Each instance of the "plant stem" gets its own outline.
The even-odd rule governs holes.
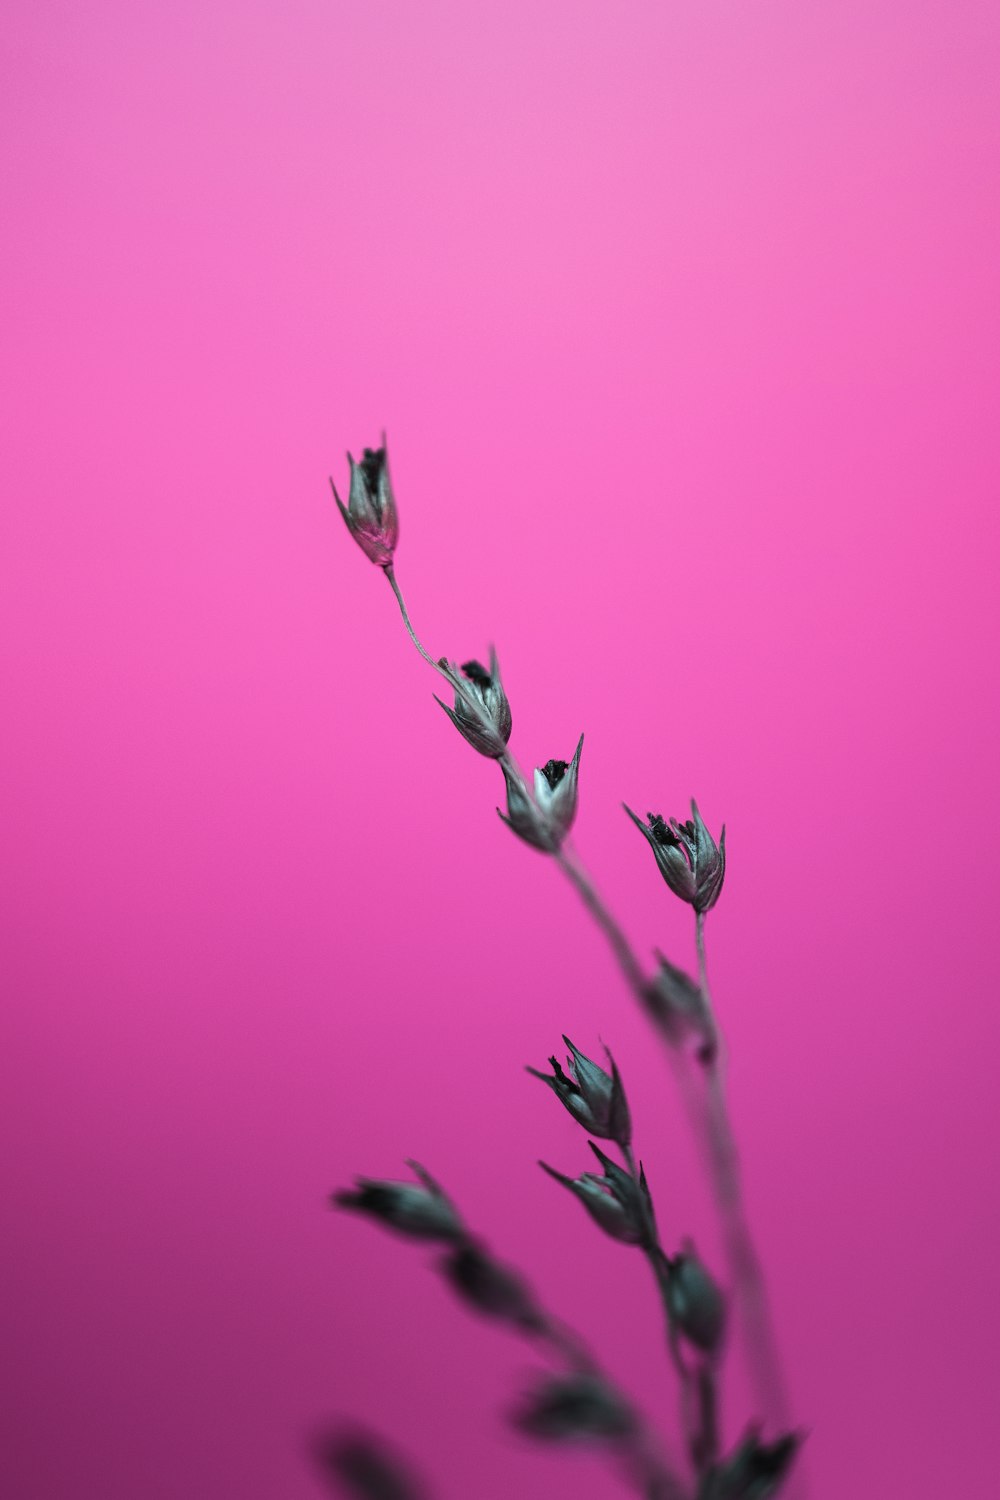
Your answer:
[[[750,1354],[751,1371],[761,1418],[768,1418],[782,1426],[787,1423],[787,1404],[782,1367],[773,1330],[763,1271],[746,1216],[739,1156],[732,1130],[725,1094],[724,1055],[708,984],[704,930],[705,913],[696,913],[696,942],[702,998],[718,1042],[703,1062],[701,1079],[688,1078],[683,1092],[692,1122],[708,1166],[721,1221],[736,1303],[742,1315],[745,1344]]]
[[[440,672],[439,664],[428,652],[416,634],[410,620],[402,594],[395,577],[393,566],[389,564],[383,570],[397,600],[405,627],[413,643],[420,654],[436,671]]]
[[[641,966],[623,930],[600,896],[591,880],[573,854],[562,847],[554,856],[557,864],[578,892],[586,907],[606,937],[630,987],[642,1002],[646,1004],[647,982]]]
[[[468,712],[487,729],[493,729],[492,723],[482,706],[457,672],[452,670],[449,663],[435,660],[426,649],[413,628],[402,593],[395,576],[393,567],[390,563],[383,569],[399,605],[403,621],[411,640],[421,656],[438,674],[442,676],[462,699]],[[516,766],[512,758],[507,756],[509,763]]]
[[[733,1288],[743,1316],[747,1352],[762,1418],[784,1424],[787,1415],[784,1384],[769,1312],[762,1270],[745,1213],[738,1155],[727,1110],[720,1057],[722,1036],[715,1020],[708,989],[704,937],[704,914],[696,914],[696,941],[704,1003],[709,1010],[715,1040],[709,1057],[699,1064],[668,1034],[651,1003],[645,972],[621,927],[576,856],[564,848],[555,852],[554,859],[605,936],[629,986],[666,1045],[696,1137],[704,1153],[720,1219]],[[413,628],[391,564],[384,569],[398,603],[406,630],[422,658],[462,693],[472,712],[480,716],[479,705],[424,647]],[[509,750],[503,760],[525,780]]]

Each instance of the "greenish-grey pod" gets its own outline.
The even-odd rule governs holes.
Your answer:
[[[414,1239],[447,1242],[454,1242],[464,1237],[464,1229],[455,1207],[431,1176],[415,1162],[409,1162],[410,1167],[420,1179],[419,1183],[402,1182],[358,1177],[354,1189],[337,1191],[331,1196],[333,1205],[363,1214],[404,1236]]]
[[[528,1072],[548,1085],[571,1115],[590,1133],[604,1139],[611,1139],[624,1148],[631,1142],[631,1119],[620,1074],[610,1051],[606,1049],[611,1069],[610,1073],[578,1050],[566,1035],[563,1039],[570,1052],[567,1062],[570,1072],[565,1072],[554,1055],[549,1060],[553,1072],[551,1076],[528,1067]]]
[[[679,1042],[687,1035],[699,1036],[705,1044],[714,1045],[714,1031],[700,986],[683,970],[672,963],[657,950],[659,971],[646,987],[646,1003],[656,1019],[662,1023],[673,1041]]]
[[[626,1244],[647,1245],[650,1241],[650,1227],[652,1223],[652,1207],[643,1173],[639,1184],[592,1141],[589,1145],[603,1167],[603,1174],[585,1173],[574,1179],[541,1162],[543,1170],[575,1195],[601,1229],[611,1237]]]
[[[667,1309],[673,1326],[695,1347],[708,1354],[715,1354],[721,1345],[726,1323],[726,1303],[722,1292],[695,1253],[693,1247],[689,1246],[669,1263],[667,1279]]]
[[[535,768],[533,779],[533,792],[529,794],[516,770],[501,762],[507,788],[508,814],[497,809],[501,818],[523,840],[543,852],[554,853],[558,851],[570,829],[576,813],[578,776],[584,737],[581,733],[572,761],[549,760],[543,768]]]
[[[536,769],[534,773],[534,789],[535,801],[550,825],[557,843],[561,843],[572,825],[577,810],[579,765],[584,737],[582,733],[572,759],[569,763],[559,760],[550,759],[544,767]]]
[[[398,515],[389,475],[385,436],[379,449],[364,449],[361,460],[356,463],[349,452],[350,480],[348,505],[342,504],[331,476],[330,482],[335,500],[351,535],[373,563],[384,568],[391,566],[399,531]]]
[[[769,1444],[761,1442],[758,1431],[752,1428],[737,1449],[718,1464],[705,1476],[698,1492],[698,1500],[771,1500],[780,1493],[802,1441],[798,1433],[785,1434]]]
[[[524,1328],[537,1330],[544,1326],[544,1319],[526,1283],[518,1273],[496,1261],[485,1247],[471,1241],[465,1241],[449,1253],[440,1263],[440,1269],[456,1293],[471,1306],[488,1317]]]
[[[493,759],[503,755],[512,731],[512,716],[509,702],[501,680],[499,664],[495,649],[491,647],[489,671],[474,659],[464,663],[460,669],[447,664],[443,668],[455,691],[454,709],[435,697],[459,732],[479,753]]]
[[[597,1375],[575,1373],[567,1375],[547,1375],[525,1394],[521,1404],[512,1414],[513,1424],[532,1437],[553,1442],[596,1440],[615,1442],[626,1440],[635,1432],[637,1424],[633,1409]]]
[[[672,818],[668,822],[660,814],[650,813],[644,822],[627,804],[623,804],[626,812],[650,844],[658,867],[669,888],[702,915],[712,908],[720,896],[725,874],[725,826],[721,831],[718,843],[711,836],[700,814],[696,802],[691,799],[692,818],[684,823]]]

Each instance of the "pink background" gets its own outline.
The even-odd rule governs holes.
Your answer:
[[[321,1493],[301,1454],[305,1435],[330,1415],[363,1417],[417,1456],[441,1500],[624,1495],[600,1460],[543,1454],[508,1437],[500,1417],[532,1359],[512,1337],[463,1313],[414,1249],[324,1205],[355,1171],[394,1176],[412,1154],[439,1173],[475,1225],[590,1337],[613,1372],[673,1429],[675,1405],[651,1283],[638,1256],[603,1239],[533,1163],[584,1168],[584,1137],[521,1066],[542,1061],[566,1028],[583,1049],[616,1048],[666,1236],[693,1233],[717,1265],[715,1226],[661,1059],[569,888],[497,822],[500,778],[445,722],[380,577],[348,539],[325,483],[386,426],[402,520],[398,574],[430,648],[464,659],[498,642],[524,762],[567,754],[585,728],[578,844],[640,944],[690,959],[690,925],[618,804],[678,813],[695,792],[711,825],[729,824],[730,878],[708,928],[714,984],[731,1042],[733,1105],[814,1497],[995,1497],[998,1339],[995,642],[1000,14],[993,0],[632,3],[20,3],[4,22],[2,676],[4,1217],[0,1490],[12,1500],[306,1500]],[[729,1437],[750,1414],[738,1365],[726,1398]]]

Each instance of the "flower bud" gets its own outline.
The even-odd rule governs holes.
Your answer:
[[[320,1476],[327,1486],[327,1491],[342,1498],[348,1494],[358,1500],[427,1500],[427,1492],[405,1461],[393,1453],[381,1439],[365,1432],[343,1427],[320,1432],[309,1445]]]
[[[412,1161],[408,1164],[420,1180],[419,1184],[361,1178],[356,1179],[356,1190],[340,1190],[332,1196],[332,1204],[366,1214],[401,1234],[410,1238],[450,1242],[463,1239],[464,1231],[456,1210],[434,1179],[418,1164]]]
[[[575,1373],[567,1375],[546,1375],[526,1394],[520,1408],[513,1413],[512,1421],[520,1430],[533,1437],[547,1441],[568,1442],[592,1439],[615,1442],[629,1439],[636,1430],[636,1417],[629,1405],[598,1376],[588,1373]]]
[[[645,995],[646,1004],[656,1020],[662,1024],[672,1042],[678,1044],[688,1035],[701,1038],[701,1055],[708,1060],[714,1054],[715,1038],[710,1015],[706,1007],[701,987],[683,970],[674,965],[658,950],[659,974],[647,985]]]
[[[576,812],[578,772],[584,737],[582,733],[571,762],[549,760],[544,767],[534,771],[533,795],[528,794],[518,773],[505,762],[501,763],[507,786],[508,810],[507,816],[497,809],[502,819],[526,842],[547,853],[557,852],[570,828]]]
[[[718,844],[710,835],[695,802],[691,799],[692,819],[682,824],[673,818],[668,824],[659,814],[648,814],[646,823],[625,804],[625,810],[650,844],[662,875],[671,890],[699,913],[707,912],[716,902],[721,892],[725,870],[725,830],[724,826]]]
[[[462,735],[481,754],[494,758],[502,756],[512,731],[511,709],[501,681],[496,651],[491,647],[489,672],[475,659],[465,663],[460,670],[443,662],[442,667],[455,689],[455,708],[450,708],[434,695],[436,700]]]
[[[372,562],[384,568],[390,566],[398,538],[398,516],[389,476],[386,444],[383,436],[383,446],[376,450],[364,449],[361,461],[356,464],[349,452],[350,476],[349,500],[346,507],[341,501],[331,476],[330,482],[336,502],[351,534]]]
[[[601,1138],[613,1140],[622,1147],[629,1145],[631,1138],[631,1120],[620,1075],[609,1050],[610,1074],[579,1051],[565,1035],[563,1040],[572,1055],[566,1059],[572,1074],[564,1073],[556,1057],[549,1057],[553,1077],[529,1067],[527,1071],[548,1085],[573,1117],[590,1133]]]
[[[708,1354],[714,1354],[720,1346],[725,1327],[726,1305],[721,1291],[697,1257],[691,1245],[668,1263],[666,1291],[667,1309],[672,1325],[695,1347]]]
[[[588,1172],[575,1180],[540,1162],[542,1167],[552,1178],[565,1186],[577,1196],[595,1222],[610,1236],[624,1243],[643,1245],[649,1244],[652,1207],[643,1172],[640,1177],[640,1184],[636,1184],[632,1176],[602,1152],[594,1143],[589,1145],[604,1169],[602,1176]]]
[[[770,1444],[761,1443],[757,1429],[752,1428],[738,1448],[706,1476],[697,1500],[769,1500],[778,1494],[790,1470],[802,1440],[799,1434],[787,1433]]]
[[[477,1310],[489,1317],[514,1324],[522,1328],[536,1331],[544,1327],[544,1319],[523,1279],[514,1271],[505,1267],[495,1260],[484,1247],[467,1240],[450,1252],[441,1263],[441,1270],[456,1293]]]

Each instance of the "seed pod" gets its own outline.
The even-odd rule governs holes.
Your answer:
[[[554,1073],[552,1077],[529,1067],[527,1071],[548,1085],[570,1113],[588,1132],[601,1138],[613,1140],[622,1147],[629,1146],[631,1138],[631,1122],[620,1074],[609,1050],[607,1054],[612,1069],[610,1074],[578,1050],[567,1036],[562,1038],[572,1055],[567,1060],[571,1073],[565,1073],[554,1055],[549,1060]]]
[[[501,681],[498,661],[495,650],[491,646],[489,671],[474,659],[467,662],[459,669],[445,662],[442,667],[455,689],[455,707],[451,708],[435,695],[436,700],[465,739],[483,755],[497,759],[503,754],[512,731],[511,709]]]
[[[588,1142],[603,1168],[603,1175],[585,1173],[575,1180],[541,1162],[542,1169],[576,1195],[595,1222],[610,1236],[624,1243],[646,1246],[649,1242],[652,1207],[643,1172],[637,1185],[632,1176],[606,1155],[592,1142]]]
[[[355,463],[351,454],[347,455],[351,470],[348,505],[342,504],[331,476],[330,482],[337,505],[352,536],[372,562],[384,568],[390,566],[398,539],[399,522],[388,470],[386,444],[383,436],[383,446],[377,450],[364,449],[360,462]]]
[[[408,1162],[420,1180],[418,1184],[358,1177],[355,1190],[342,1190],[332,1194],[333,1205],[362,1213],[409,1238],[452,1242],[463,1238],[464,1230],[456,1210],[434,1179],[415,1162]]]
[[[715,904],[721,892],[725,871],[725,830],[723,826],[718,845],[709,833],[696,804],[692,798],[692,819],[682,824],[674,818],[668,822],[659,814],[649,813],[645,822],[625,804],[625,810],[650,844],[660,871],[669,888],[679,897],[693,906],[698,913],[705,913]]]

